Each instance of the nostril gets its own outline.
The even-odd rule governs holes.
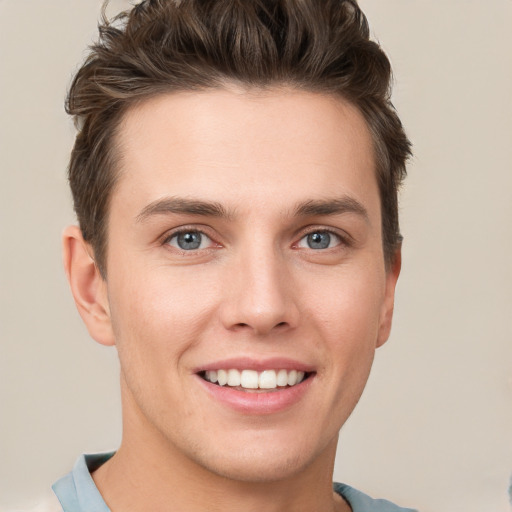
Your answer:
[[[243,330],[245,329],[252,328],[251,324],[249,323],[245,323],[241,322],[236,324],[232,327],[236,330],[239,329]],[[289,323],[285,321],[277,323],[269,330],[276,329],[281,329],[289,327]],[[256,330],[260,331],[260,329],[256,327]]]

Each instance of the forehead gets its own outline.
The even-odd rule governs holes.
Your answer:
[[[121,202],[128,207],[127,199],[138,209],[162,196],[173,195],[203,198],[250,208],[252,199],[261,205],[278,197],[282,200],[301,201],[332,196],[350,195],[363,202],[375,202],[378,197],[372,141],[365,121],[358,109],[342,99],[327,95],[288,89],[259,91],[223,90],[184,92],[163,95],[146,100],[129,110],[122,121],[117,140],[120,153],[120,178],[111,203]]]

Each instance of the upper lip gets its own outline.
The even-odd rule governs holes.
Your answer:
[[[194,369],[194,373],[199,373],[205,371],[224,369],[235,369],[242,370],[246,369],[258,371],[259,372],[272,369],[277,370],[283,369],[288,370],[295,370],[302,371],[306,373],[310,373],[316,371],[312,365],[285,357],[276,357],[263,359],[250,357],[239,357],[235,358],[230,358],[216,361],[202,365]]]

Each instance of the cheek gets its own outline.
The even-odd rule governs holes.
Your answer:
[[[346,272],[342,270],[323,283],[323,291],[318,287],[310,290],[308,301],[310,305],[310,316],[313,320],[312,328],[322,335],[317,338],[318,350],[327,352],[325,360],[329,361],[328,365],[336,366],[335,373],[344,379],[343,385],[353,384],[359,386],[358,382],[365,382],[372,363],[379,332],[381,305],[384,298],[384,281],[378,270],[374,272],[357,272],[357,268]]]
[[[178,406],[185,416],[194,413],[193,400],[183,401],[187,389],[183,387],[188,369],[186,362],[188,353],[193,352],[211,318],[212,305],[209,294],[192,293],[189,280],[167,275],[163,272],[138,273],[136,277],[119,281],[117,287],[112,287],[111,300],[111,312],[118,354],[125,387],[125,394],[130,396],[147,418],[153,418],[155,422],[171,422],[170,412]]]
[[[370,272],[367,268],[359,273],[357,269],[340,270],[333,275],[327,276],[323,281],[315,280],[315,287],[310,287],[307,297],[313,312],[313,316],[318,320],[319,328],[324,327],[326,331],[335,337],[339,335],[339,341],[359,340],[363,341],[368,338],[372,339],[377,336],[381,308],[384,297],[384,278],[379,271]]]
[[[122,364],[133,366],[132,361],[136,357],[142,364],[136,366],[153,372],[169,374],[169,369],[178,369],[181,355],[199,341],[200,333],[211,319],[213,307],[213,294],[193,290],[198,284],[187,279],[186,272],[179,274],[161,268],[160,271],[141,272],[129,279],[117,280],[118,286],[113,286],[110,294],[111,314],[117,346]]]

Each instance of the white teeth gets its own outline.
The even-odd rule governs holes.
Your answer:
[[[253,370],[244,370],[230,369],[226,370],[221,369],[217,370],[209,370],[204,373],[204,377],[208,382],[217,383],[221,386],[241,387],[247,389],[275,389],[278,387],[293,386],[303,381],[305,376],[305,372],[294,370],[277,370],[271,369],[260,372]]]
[[[277,387],[276,371],[272,370],[267,370],[260,373],[258,383],[260,389],[273,389]]]
[[[218,370],[217,373],[218,384],[223,387],[226,383],[227,384],[228,377],[227,376],[227,372],[224,370]]]
[[[292,386],[296,384],[297,382],[297,371],[295,370],[290,370],[292,371],[288,372],[288,385]]]
[[[239,371],[234,369],[230,369],[227,373],[228,377],[227,384],[229,386],[236,387],[240,386],[241,382],[241,376]]]
[[[251,370],[243,370],[241,373],[241,387],[248,389],[258,389],[258,372]]]
[[[286,386],[288,383],[288,372],[285,370],[279,370],[277,374],[277,385],[280,386]]]

